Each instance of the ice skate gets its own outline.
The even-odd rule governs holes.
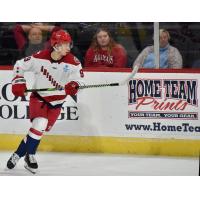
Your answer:
[[[34,155],[32,154],[27,154],[24,159],[25,162],[24,167],[29,171],[34,174],[37,172],[38,166],[37,162]]]
[[[9,169],[13,169],[16,165],[20,158],[18,155],[19,154],[13,153],[9,160],[8,160],[7,164],[7,168]]]

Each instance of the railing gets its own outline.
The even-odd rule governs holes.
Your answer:
[[[143,73],[200,73],[200,68],[198,69],[193,68],[175,69],[146,69],[142,68],[141,70],[140,68],[138,72]],[[101,67],[93,67],[95,68],[89,67],[90,68],[84,67],[83,70],[89,72],[130,72],[133,70],[130,68],[119,68]],[[12,70],[13,68],[13,66],[7,65],[2,65],[4,66],[0,66],[0,70]]]

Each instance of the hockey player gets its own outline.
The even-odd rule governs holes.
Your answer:
[[[24,78],[24,72],[30,71],[34,73],[35,77],[35,81],[33,85],[33,89],[50,88],[54,87],[59,90],[55,91],[33,92],[30,97],[30,118],[32,125],[24,139],[22,140],[17,149],[10,158],[7,163],[7,167],[10,169],[14,168],[21,157],[25,156],[25,168],[34,173],[36,173],[38,166],[35,156],[38,147],[41,139],[45,131],[49,131],[52,127],[60,114],[62,105],[67,95],[75,95],[77,94],[80,81],[84,76],[81,65],[78,59],[73,55],[70,52],[72,42],[71,37],[68,33],[62,30],[53,33],[51,37],[51,50],[44,50],[33,55],[17,61],[14,67],[14,77],[12,81],[12,91],[15,96],[24,96],[27,88],[26,85],[26,81]]]

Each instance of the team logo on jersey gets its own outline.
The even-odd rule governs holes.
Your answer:
[[[69,66],[67,65],[66,64],[63,68],[63,71],[66,72],[69,70]]]

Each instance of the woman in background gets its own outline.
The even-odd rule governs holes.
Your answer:
[[[109,31],[105,28],[99,28],[93,38],[93,40],[89,49],[87,50],[85,58],[84,66],[87,67],[115,67],[120,68],[127,67],[127,55],[126,51],[123,46],[115,42],[112,37]]]

